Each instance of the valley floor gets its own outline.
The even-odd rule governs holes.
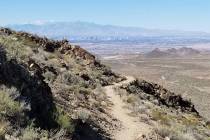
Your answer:
[[[210,60],[209,56],[204,56],[197,58],[185,58],[175,59],[167,58],[151,59],[139,57],[133,57],[125,55],[123,58],[112,58],[108,60],[103,60],[103,62],[109,66],[115,71],[122,74],[127,75],[131,75],[135,77],[159,84],[176,93],[176,94],[180,94],[187,99],[191,99],[194,104],[195,104],[196,108],[202,116],[209,120],[210,117],[210,111],[209,113],[210,105],[209,107],[210,102],[209,98],[210,98],[209,86],[210,82],[210,67],[209,60]]]

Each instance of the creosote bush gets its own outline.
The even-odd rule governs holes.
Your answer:
[[[83,120],[81,121],[86,122],[90,117],[90,112],[89,111],[84,109],[80,109],[77,113],[78,117],[78,119]]]
[[[162,110],[152,110],[152,114],[151,114],[153,119],[156,121],[158,121],[162,124],[166,125],[170,125],[170,124],[172,120],[171,116],[166,113],[161,111]]]
[[[17,121],[16,122],[17,124],[19,120],[19,116],[20,117],[22,113],[22,109],[20,105],[21,104],[13,100],[12,99],[9,95],[9,94],[2,90],[0,90],[0,139],[3,139],[5,135],[7,132],[8,130],[9,132],[10,126],[9,119],[14,118],[12,117],[16,117]]]
[[[57,118],[56,116],[57,120],[56,118],[58,125],[59,123],[60,129],[63,129],[67,131],[67,133],[73,133],[74,129],[74,127],[75,127],[72,119],[65,113],[64,112],[61,108],[57,107],[57,115],[56,113]]]
[[[42,130],[38,128],[36,128],[32,126],[28,126],[27,128],[23,130],[22,135],[20,138],[23,140],[38,140],[36,139],[44,140],[48,140],[48,135],[47,131]]]
[[[22,109],[20,105],[21,104],[17,102],[12,100],[10,96],[6,93],[4,91],[0,91],[0,116],[10,117],[17,116],[21,113]]]

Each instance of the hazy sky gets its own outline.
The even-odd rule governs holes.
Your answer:
[[[168,29],[191,30],[196,30],[210,32],[210,0],[32,0],[1,0],[0,5],[1,12],[0,17],[0,24],[3,25],[5,24],[22,23],[44,21],[86,21],[93,22],[101,24],[108,24],[128,26],[134,26],[150,28]]]

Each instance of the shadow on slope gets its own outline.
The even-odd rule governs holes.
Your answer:
[[[29,115],[30,120],[35,120],[35,124],[40,127],[43,128],[52,128],[57,127],[57,124],[54,117],[55,115],[54,113],[56,110],[55,104],[53,103],[53,99],[51,90],[49,86],[42,80],[44,79],[38,72],[34,72],[32,75],[27,68],[27,66],[23,64],[18,64],[18,62],[14,59],[8,60],[6,56],[6,52],[4,50],[2,46],[0,46],[0,84],[4,84],[8,87],[12,87],[13,86],[17,88],[20,93],[20,97],[19,95],[15,100],[24,101],[29,104],[31,108],[29,112],[26,113]]]

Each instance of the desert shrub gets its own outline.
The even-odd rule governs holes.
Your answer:
[[[105,93],[105,92],[101,85],[99,84],[97,84],[95,89],[94,92],[96,95],[100,95],[101,93]]]
[[[98,101],[107,101],[107,96],[104,89],[103,89],[101,85],[97,85],[94,91],[95,96],[96,94],[95,99]]]
[[[163,126],[158,126],[156,129],[156,133],[165,138],[166,137],[171,136],[169,135],[173,132],[167,127]]]
[[[82,122],[86,122],[90,117],[90,112],[84,109],[82,109],[77,112],[78,119],[84,121]]]
[[[80,78],[76,76],[70,72],[66,71],[64,71],[58,78],[58,80],[59,82],[67,85],[80,84],[82,82],[81,79],[78,79]]]
[[[210,131],[210,122],[208,122],[207,121],[206,126]]]
[[[44,76],[47,82],[51,83],[54,82],[55,78],[56,80],[56,75],[49,71],[48,71],[44,73]]]
[[[192,135],[194,134],[187,133],[183,133],[177,132],[179,133],[175,133],[171,134],[171,140],[196,140],[194,136]]]
[[[134,112],[142,114],[147,114],[148,110],[149,109],[145,106],[142,106],[137,105],[133,106],[133,108]]]
[[[65,139],[66,131],[67,130],[61,129],[57,131],[51,131],[50,134],[50,138],[53,140],[61,140]]]
[[[3,116],[10,116],[10,117],[19,115],[21,113],[22,109],[19,102],[13,101],[9,95],[3,91],[0,91],[0,115]]]
[[[39,138],[39,135],[38,130],[34,129],[36,128],[27,127],[22,133],[21,139],[24,140],[35,140]]]
[[[152,115],[152,119],[156,121],[160,121],[160,123],[166,125],[170,125],[170,123],[172,120],[171,116],[166,113],[161,111],[162,110],[152,110],[152,114],[150,115]]]
[[[127,91],[119,87],[114,87],[114,90],[121,96],[119,97],[127,96],[128,92],[127,94]]]
[[[13,41],[13,37],[9,37],[5,38],[6,37],[2,37],[0,38],[0,42],[1,42],[3,46],[7,46],[6,49],[8,53],[7,56],[9,58],[14,58],[18,60],[23,60],[27,59],[27,56],[31,53],[30,50],[26,49],[27,48],[23,46],[22,42],[14,40]]]
[[[16,91],[18,90],[14,87],[9,87],[9,88],[4,85],[1,85],[0,88],[0,90],[6,93],[10,96],[12,97],[10,98],[14,98],[20,95],[19,91]]]
[[[199,120],[196,116],[192,115],[188,115],[184,117],[181,119],[182,124],[186,125],[187,126],[197,126],[199,124]]]
[[[81,94],[86,95],[90,95],[91,94],[91,90],[90,90],[86,88],[80,87],[79,92]]]
[[[133,96],[132,94],[128,96],[126,101],[128,102],[126,103],[135,103],[136,102],[138,98],[134,95]]]
[[[57,57],[55,55],[50,53],[47,58],[49,59],[53,59]]]
[[[68,90],[65,92],[72,93],[73,93],[80,96],[81,95],[82,95],[86,96],[91,94],[92,92],[89,88],[85,88],[80,85],[71,85],[73,86],[68,86]]]
[[[191,133],[185,133],[181,131],[177,128],[174,126],[173,127],[173,128],[165,126],[158,126],[156,129],[156,133],[158,133],[161,137],[166,138],[164,137],[169,137],[170,139],[171,140],[196,140],[193,134]]]
[[[69,133],[72,133],[74,130],[74,124],[71,118],[65,113],[64,112],[61,108],[57,107],[57,115],[56,113],[57,118],[57,120],[56,118],[58,125],[59,123],[60,128],[65,130]]]
[[[15,118],[15,120],[12,125],[14,126],[16,125],[18,126],[24,119],[23,113],[23,109],[20,104],[20,103],[15,101],[11,98],[12,94],[14,97],[16,90],[14,88],[8,89],[7,89],[4,87],[1,87],[0,94],[0,139],[4,139],[3,138],[6,133],[11,131],[11,126],[9,122]],[[2,88],[5,90],[3,92]],[[5,91],[8,91],[8,93],[6,92]]]
[[[44,130],[39,129],[41,128],[36,128],[32,126],[34,125],[31,125],[27,127],[22,131],[22,133],[20,137],[21,140],[39,140],[37,139],[42,140],[48,140],[49,135],[48,131]]]

